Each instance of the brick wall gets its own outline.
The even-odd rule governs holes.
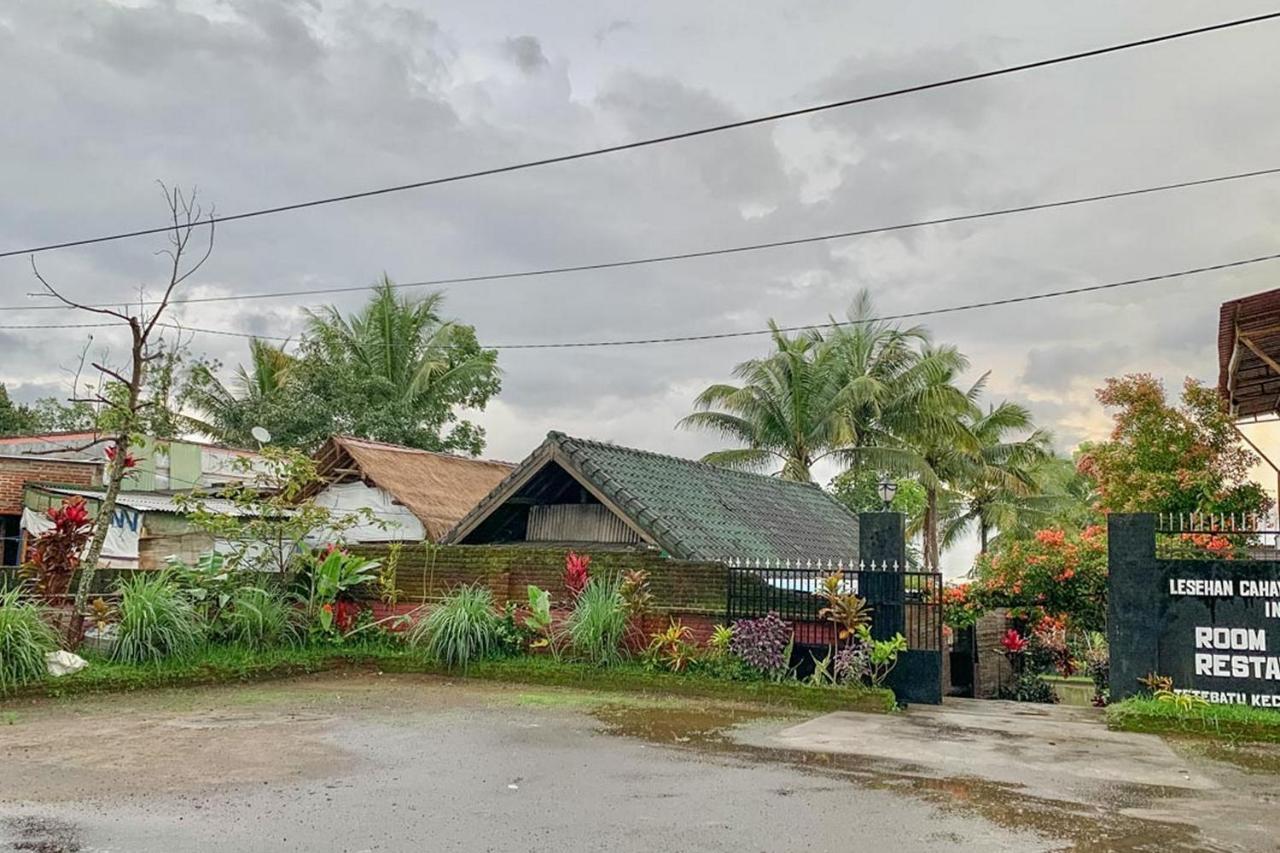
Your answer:
[[[974,693],[975,698],[994,699],[1001,688],[1010,686],[1013,681],[1013,671],[1007,656],[1002,653],[1001,638],[1010,626],[1006,609],[1001,608],[984,613],[979,619],[975,627],[978,662],[976,667]]]
[[[23,490],[26,483],[41,482],[89,487],[100,484],[99,466],[82,463],[51,459],[30,459],[0,458],[0,514],[21,514],[23,503]]]
[[[553,602],[564,603],[569,595],[562,582],[566,550],[554,548],[471,546],[442,546],[431,549],[408,543],[401,550],[395,583],[401,594],[400,612],[440,597],[456,586],[478,582],[490,587],[498,604],[527,602],[527,586],[535,585],[550,592]],[[676,616],[702,640],[714,624],[724,620],[726,572],[722,564],[672,560],[645,552],[591,552],[591,573],[620,573],[637,569],[648,571],[654,614],[646,622],[646,632],[665,627],[671,617]],[[386,560],[387,546],[358,546],[352,550],[369,558]]]

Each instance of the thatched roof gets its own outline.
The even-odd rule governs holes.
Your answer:
[[[359,481],[383,489],[421,521],[430,540],[436,541],[465,515],[512,471],[514,466],[510,463],[457,456],[345,436],[333,436],[316,452],[317,469],[323,483],[334,483]],[[322,490],[322,484],[309,490],[308,496]]]

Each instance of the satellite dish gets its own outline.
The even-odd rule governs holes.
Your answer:
[[[271,435],[269,431],[263,427],[259,426],[256,426],[251,429],[251,436],[261,444],[265,444],[271,442]]]

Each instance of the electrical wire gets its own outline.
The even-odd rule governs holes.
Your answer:
[[[921,318],[1037,301],[1135,286],[1211,272],[1237,268],[1280,259],[1280,252],[1211,265],[1131,279],[937,308],[845,321],[831,320],[824,322],[770,328],[689,335],[643,338],[533,343],[503,343],[480,346],[490,350],[514,350],[594,348],[685,343],[769,335],[779,332],[794,332],[835,328],[864,324]],[[173,324],[161,323],[156,325],[189,333],[217,335],[285,342],[292,338]],[[28,330],[58,328],[92,328],[123,327],[118,323],[90,323],[86,324],[16,325],[0,325],[0,330]]]
[[[648,256],[614,261],[541,268],[519,271],[421,280],[391,284],[396,289],[476,283],[547,276],[588,271],[595,271],[743,253],[900,231],[924,227],[975,221],[996,217],[1085,204],[1280,174],[1280,166],[1197,179],[990,210],[796,238],[662,255]],[[301,290],[271,291],[232,295],[170,299],[168,305],[198,304],[370,291],[375,286],[357,285]],[[0,311],[73,310],[72,306],[60,303],[28,306],[13,305],[0,307]],[[129,305],[150,306],[159,304],[159,300],[143,300]],[[88,307],[109,308],[122,303],[95,303]]]
[[[608,146],[452,175],[257,209],[229,215],[208,217],[207,223],[225,223],[411,190],[425,188],[585,159],[630,150],[658,145],[913,94],[929,91],[1076,61],[1267,21],[1280,17],[1277,11],[1029,62],[855,97]],[[99,236],[0,251],[0,258],[37,253],[171,232],[173,225],[137,229]]]

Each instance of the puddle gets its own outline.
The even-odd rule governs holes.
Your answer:
[[[1200,738],[1168,738],[1176,742],[1181,750],[1212,760],[1228,763],[1248,773],[1280,776],[1280,745],[1262,744],[1199,739]]]
[[[1107,788],[1105,800],[1109,808],[1029,796],[1018,786],[969,777],[930,777],[925,767],[850,754],[797,750],[744,743],[734,735],[735,728],[769,719],[778,719],[778,715],[758,710],[710,706],[661,709],[606,705],[591,711],[605,733],[698,752],[720,760],[779,763],[873,789],[890,791],[917,797],[946,810],[957,810],[977,815],[1001,828],[1029,831],[1066,845],[1063,849],[1079,851],[1160,851],[1164,853],[1228,850],[1207,844],[1194,826],[1132,817],[1116,810],[1176,806],[1176,798],[1186,795],[1184,790],[1156,786],[1116,785]]]
[[[8,819],[5,824],[10,834],[9,846],[16,851],[29,851],[33,853],[78,853],[83,849],[76,828],[71,824],[62,821],[33,817]]]

